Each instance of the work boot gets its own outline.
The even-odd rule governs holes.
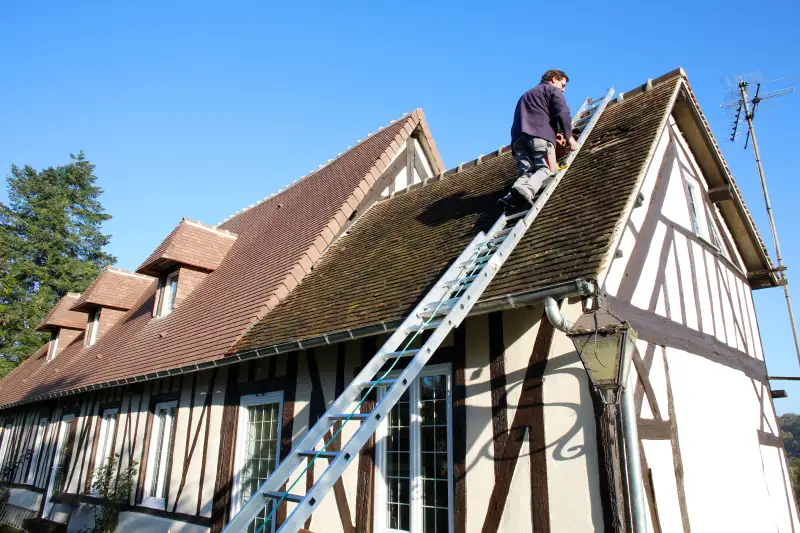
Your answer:
[[[498,203],[502,206],[505,213],[508,214],[513,214],[522,210],[530,207],[530,202],[521,194],[517,190],[512,188],[507,194],[498,200]]]

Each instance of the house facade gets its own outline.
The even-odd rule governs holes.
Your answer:
[[[614,531],[615,517],[626,517],[618,472],[608,468],[607,445],[598,426],[601,412],[572,342],[545,318],[543,299],[555,297],[565,318],[578,319],[589,297],[631,323],[638,335],[629,384],[634,389],[639,435],[641,457],[648,529],[653,532],[726,531],[796,531],[800,524],[770,390],[751,291],[778,284],[770,259],[683,72],[679,69],[618,96],[605,112],[560,185],[470,315],[446,340],[374,437],[318,506],[304,527],[317,533],[530,531],[575,532]],[[515,179],[515,163],[507,147],[446,171],[420,109],[375,133],[284,190],[211,227],[185,218],[134,273],[109,268],[83,294],[66,294],[40,326],[53,339],[0,383],[0,458],[10,489],[0,520],[77,531],[92,524],[92,472],[117,454],[121,471],[134,463],[138,476],[128,505],[121,509],[118,531],[219,532],[346,386],[476,233],[490,227],[499,214],[496,201]],[[258,518],[250,530],[275,528],[295,504],[286,503]],[[293,483],[291,493],[304,494],[324,470],[318,462]],[[333,449],[353,433],[347,425],[333,440]],[[381,391],[362,404],[369,411]]]

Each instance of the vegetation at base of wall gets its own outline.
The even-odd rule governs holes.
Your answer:
[[[10,494],[10,484],[13,480],[19,467],[30,458],[32,454],[32,450],[30,450],[15,460],[9,460],[6,464],[0,471],[0,504],[4,504],[8,501]]]
[[[49,340],[49,336],[34,330],[60,298],[70,291],[80,292],[87,288],[100,271],[115,262],[116,258],[103,251],[111,236],[100,232],[101,224],[111,218],[98,200],[103,190],[95,184],[94,165],[80,152],[67,164],[38,171],[30,166],[11,165],[11,174],[7,176],[8,204],[0,203],[0,378],[6,375]]]
[[[796,499],[800,506],[800,415],[792,413],[783,414],[778,419],[783,440],[786,451],[789,457],[791,478],[794,489]]]
[[[90,491],[87,495],[98,500],[89,504],[93,509],[94,523],[92,529],[85,529],[80,532],[103,533],[113,533],[118,523],[120,510],[130,504],[130,498],[135,482],[138,463],[134,462],[124,469],[119,468],[120,454],[115,454],[93,472]]]

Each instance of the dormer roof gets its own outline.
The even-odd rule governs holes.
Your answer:
[[[98,307],[105,307],[126,310],[130,310],[144,292],[155,280],[151,277],[116,268],[109,267],[99,275],[97,279],[84,291],[71,307],[72,311],[89,312]]]
[[[159,276],[165,272],[172,270],[179,265],[186,265],[211,271],[216,270],[237,238],[236,234],[184,218],[180,223],[139,267],[137,273],[152,276]]]
[[[87,323],[87,313],[70,309],[81,296],[81,293],[67,293],[53,308],[48,314],[39,326],[37,326],[36,331],[47,332],[53,332],[62,327],[73,329],[85,330]]]

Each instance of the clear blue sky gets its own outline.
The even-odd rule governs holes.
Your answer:
[[[679,66],[684,66],[764,237],[770,237],[751,153],[729,143],[727,119],[720,109],[723,76],[759,69],[767,79],[800,73],[799,2],[779,0],[762,9],[743,1],[634,3],[378,2],[106,2],[42,2],[9,0],[0,4],[1,39],[0,50],[0,163],[6,175],[11,163],[43,167],[67,162],[69,153],[84,149],[105,191],[102,201],[114,218],[104,228],[113,235],[110,248],[123,268],[134,269],[184,216],[214,224],[310,171],[379,127],[417,107],[423,108],[448,168],[506,144],[514,103],[546,68],[561,68],[572,77],[566,96],[574,108],[584,96],[601,94],[609,84],[624,91]],[[800,315],[800,245],[796,163],[800,94],[781,99],[782,106],[763,110],[757,123],[776,217]],[[761,331],[771,374],[800,375],[780,289],[755,292]],[[776,401],[779,410],[800,412],[800,385],[787,385],[791,399]]]

